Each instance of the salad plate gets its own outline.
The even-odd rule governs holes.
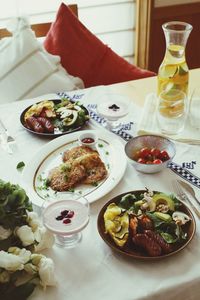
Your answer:
[[[44,100],[36,103],[28,107],[21,113],[20,117],[20,121],[23,127],[28,131],[39,136],[54,137],[73,132],[81,129],[88,122],[89,118],[89,113],[87,109],[83,105],[78,102],[73,102],[67,98],[62,99]]]
[[[103,132],[96,130],[86,130],[79,132],[75,132],[69,135],[63,135],[51,141],[42,147],[25,167],[22,174],[22,181],[31,197],[34,204],[41,207],[46,199],[49,198],[59,200],[65,199],[66,192],[72,191],[86,197],[90,203],[95,201],[102,197],[114,188],[119,182],[125,173],[127,161],[124,151],[124,147],[120,140],[111,133],[107,132]],[[80,136],[83,132],[89,135],[93,132],[98,139],[96,143],[94,152],[98,155],[101,160],[100,166],[103,165],[107,175],[97,182],[92,182],[91,184],[79,183],[72,188],[65,191],[54,190],[51,186],[48,185],[48,177],[51,171],[60,165],[63,170],[63,156],[65,152],[80,147]],[[120,168],[116,162],[120,161]]]
[[[150,206],[150,212],[147,208],[149,202],[145,201],[145,197],[149,200],[149,194],[148,190],[137,190],[121,194],[108,201],[102,208],[98,216],[97,225],[100,236],[111,249],[125,256],[137,259],[146,260],[156,260],[168,257],[177,253],[184,249],[191,241],[195,233],[196,225],[194,217],[189,208],[174,195],[167,195],[161,192],[156,191],[152,191],[153,207]],[[163,208],[167,212],[161,212]],[[164,200],[165,196],[167,200]]]

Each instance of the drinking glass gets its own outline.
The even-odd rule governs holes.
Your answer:
[[[200,88],[195,88],[191,96],[190,102],[189,105],[189,113],[188,111],[189,116],[189,120],[192,127],[196,129],[200,129],[200,95]]]
[[[157,120],[162,134],[173,135],[180,133],[184,128],[185,123],[187,115],[187,109],[186,104],[187,102],[186,95],[183,91],[174,89],[173,88],[170,92],[164,91],[159,94],[158,100],[157,115]]]
[[[106,122],[104,126],[109,130],[113,130],[117,129],[123,124],[119,122],[119,118],[120,119],[124,117],[128,114],[129,110],[130,101],[129,100],[126,96],[117,94],[109,93],[102,95],[100,100],[99,98],[99,103],[97,106],[97,113],[102,117],[106,119]]]
[[[72,248],[76,246],[80,242],[82,238],[82,231],[87,225],[89,221],[89,205],[88,200],[84,197],[78,194],[72,193],[65,193],[64,199],[60,200],[46,200],[43,206],[42,217],[44,226],[50,231],[55,234],[55,241],[58,246],[65,248]]]

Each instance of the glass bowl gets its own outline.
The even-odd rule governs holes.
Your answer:
[[[159,172],[166,168],[168,165],[172,160],[176,153],[176,151],[174,143],[170,140],[161,136],[153,135],[142,135],[133,138],[129,140],[125,146],[125,152],[128,158],[129,162],[134,166],[136,170],[145,173],[154,173]],[[137,152],[144,148],[153,149],[157,149],[161,151],[165,151],[169,154],[169,158],[162,162],[157,164],[152,162],[152,163],[148,162],[148,164],[138,162],[135,157]]]
[[[82,238],[82,231],[87,225],[89,221],[89,204],[86,198],[80,195],[72,193],[65,193],[65,198],[61,200],[46,200],[42,208],[42,217],[44,226],[55,235],[55,241],[58,246],[65,248],[72,248],[76,246],[80,242]]]

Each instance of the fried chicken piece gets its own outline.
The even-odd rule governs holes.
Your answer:
[[[82,156],[83,155],[90,153],[97,153],[98,155],[98,152],[93,150],[92,148],[85,146],[79,146],[75,147],[71,149],[64,152],[63,156],[63,160],[64,162],[68,161],[72,161]]]
[[[85,146],[78,146],[64,152],[63,159],[64,163],[57,167],[51,170],[48,176],[50,182],[50,186],[53,190],[60,191],[66,191],[81,182],[87,184],[93,184],[101,180],[106,177],[107,173],[105,166],[100,157],[97,151],[95,151],[89,147]]]
[[[70,168],[65,166],[65,164],[63,164],[59,166],[52,169],[49,174],[48,178],[50,182],[50,186],[53,190],[61,192],[66,191],[73,187],[80,182],[86,177],[86,172],[84,166],[80,165],[71,165],[71,167]]]
[[[77,165],[81,164],[85,168],[87,176],[83,182],[83,183],[88,184],[92,184],[101,180],[107,176],[107,171],[103,162],[102,162],[100,157],[97,151],[94,150],[89,147],[85,146],[79,146],[77,147],[70,149],[72,150],[65,151],[63,157],[63,161],[67,161],[72,163],[73,164]]]
[[[104,164],[101,160],[98,154],[98,153],[95,152],[90,154],[88,153],[78,158],[74,161],[74,164],[80,164],[84,166],[87,175],[83,183],[88,184],[92,184],[101,180],[106,177],[107,173],[107,171]]]

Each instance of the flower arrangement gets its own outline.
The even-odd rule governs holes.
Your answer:
[[[31,203],[24,189],[17,185],[0,180],[0,292],[2,299],[6,300],[15,299],[25,300],[31,294],[36,286],[39,285],[45,288],[48,286],[55,285],[54,270],[54,264],[52,260],[36,252],[52,247],[54,241],[54,237],[46,228],[42,226],[37,214],[33,212]]]

